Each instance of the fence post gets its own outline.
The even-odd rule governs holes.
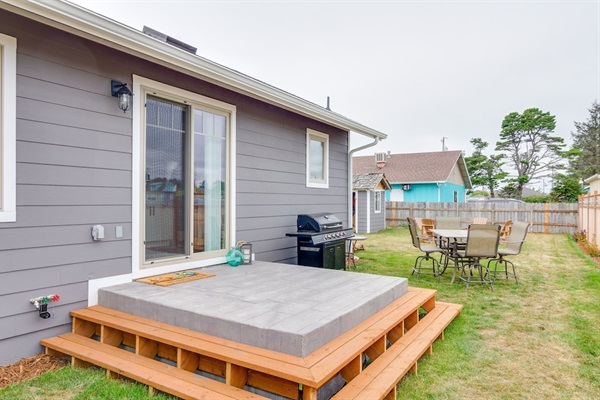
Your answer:
[[[544,222],[544,231],[545,233],[549,233],[549,203],[545,203]],[[533,215],[532,216],[533,218]]]
[[[594,243],[597,247],[598,245],[598,192],[596,189],[594,192]]]

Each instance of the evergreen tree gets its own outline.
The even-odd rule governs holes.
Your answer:
[[[583,193],[583,189],[579,182],[575,177],[562,174],[558,174],[555,179],[553,187],[550,194],[550,199],[555,202],[568,203],[577,202],[579,195]]]
[[[575,177],[585,179],[596,174],[600,173],[600,104],[595,100],[588,112],[591,114],[586,122],[575,122],[576,133],[572,133],[573,143],[573,149],[576,153],[570,163],[571,169]]]
[[[565,154],[563,150],[565,145],[563,137],[551,136],[556,125],[554,116],[537,108],[526,109],[521,115],[517,112],[510,113],[503,119],[500,139],[496,144],[496,151],[500,151],[510,162],[515,171],[517,176],[510,180],[514,183],[517,198],[521,198],[524,185],[534,179],[549,175],[552,170],[559,170],[564,168]]]
[[[470,142],[475,148],[471,157],[465,157],[465,161],[467,166],[473,187],[481,187],[488,190],[491,197],[495,197],[495,191],[503,180],[507,177],[508,173],[501,170],[501,168],[504,164],[502,161],[502,154],[487,156],[482,152],[488,147],[488,143],[479,138],[473,138]]]

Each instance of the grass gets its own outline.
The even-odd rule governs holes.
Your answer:
[[[407,229],[400,228],[369,235],[365,243],[366,250],[358,252],[357,272],[409,277],[409,286],[436,288],[438,300],[463,304],[463,312],[446,330],[445,339],[435,343],[433,356],[426,356],[419,362],[419,375],[408,374],[399,385],[399,399],[600,399],[600,270],[594,261],[586,255],[565,235],[529,235],[520,255],[514,258],[521,284],[516,286],[514,280],[498,281],[493,292],[486,287],[474,285],[466,291],[464,284],[449,285],[451,274],[445,273],[441,282],[429,275],[422,275],[418,281],[411,273],[414,259],[420,253],[411,246]],[[95,369],[85,370],[68,367],[33,380],[0,390],[0,399],[147,399],[147,389],[142,385],[106,379],[104,373]],[[172,397],[161,395],[155,399],[167,399]]]
[[[57,371],[47,373],[35,379],[15,385],[10,386],[0,391],[0,399],[5,400],[99,400],[115,400],[119,399],[136,400],[144,400],[149,398],[147,386],[135,382],[107,379],[104,371],[95,367],[87,369],[68,366]],[[158,394],[153,399],[160,400],[175,399],[174,397],[163,394]]]
[[[414,259],[419,253],[410,243],[407,229],[390,229],[368,237],[366,250],[358,253],[360,259],[357,269],[362,272],[399,276],[409,276],[409,285],[437,289],[439,300],[463,304],[462,315],[450,325],[443,340],[434,344],[434,355],[420,361],[418,375],[408,375],[399,386],[399,399],[600,399],[600,271],[595,263],[564,235],[529,235],[520,255],[514,258],[521,284],[517,286],[513,280],[498,280],[493,292],[486,287],[473,286],[466,290],[464,284],[450,285],[450,273],[446,273],[440,282],[430,275],[410,276]]]

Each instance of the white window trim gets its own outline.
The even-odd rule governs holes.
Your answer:
[[[17,43],[16,38],[2,34],[0,35],[0,140],[0,222],[16,222],[16,216],[16,75],[16,53]]]
[[[381,206],[382,200],[382,191],[374,191],[374,213],[376,213],[377,214],[382,212],[382,204]],[[379,199],[377,198],[379,195]]]
[[[306,187],[315,188],[329,188],[329,135],[312,129],[308,128],[306,132]],[[324,173],[324,179],[320,180],[310,179],[310,143],[311,139],[316,139],[322,141],[324,144],[324,167],[323,165]]]
[[[173,272],[188,268],[195,268],[225,263],[226,248],[222,255],[214,258],[169,260],[155,264],[151,269],[143,264],[142,228],[143,224],[142,195],[143,195],[142,185],[144,181],[144,171],[142,171],[142,158],[144,153],[142,135],[144,131],[145,105],[145,97],[144,93],[149,92],[167,99],[179,98],[183,100],[187,99],[229,113],[229,118],[230,127],[227,159],[228,165],[228,189],[227,204],[229,216],[229,247],[235,245],[236,219],[235,209],[236,178],[235,174],[236,168],[236,107],[233,105],[142,77],[133,74],[133,83],[134,103],[132,113],[133,136],[132,167],[132,275],[133,279],[159,274]]]

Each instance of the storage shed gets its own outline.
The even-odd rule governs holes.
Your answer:
[[[367,233],[377,232],[386,228],[386,205],[385,194],[386,190],[391,190],[391,186],[383,173],[370,173],[366,174],[353,174],[353,226],[356,232]]]

